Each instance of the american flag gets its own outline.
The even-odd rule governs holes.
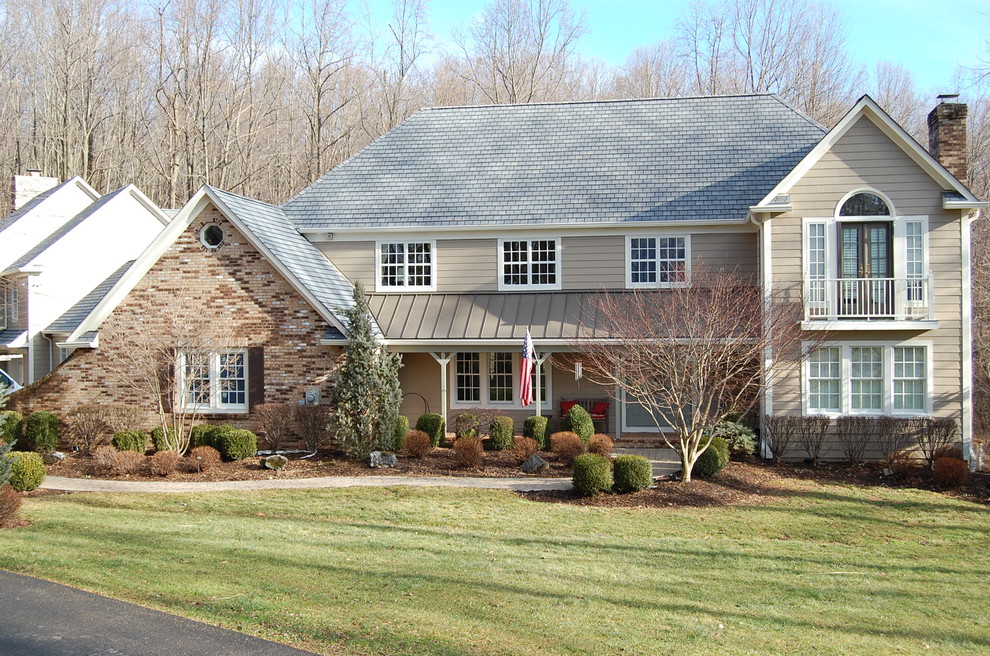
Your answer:
[[[520,373],[520,398],[522,406],[526,407],[534,402],[534,396],[532,384],[532,377],[535,355],[534,347],[529,330],[527,328],[523,346]]]

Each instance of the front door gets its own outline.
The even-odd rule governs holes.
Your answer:
[[[888,316],[892,314],[893,288],[892,244],[891,223],[887,222],[840,223],[840,261],[841,281],[840,286],[842,303],[840,311],[842,316],[873,317]]]

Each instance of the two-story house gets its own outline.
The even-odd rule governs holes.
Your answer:
[[[528,328],[543,366],[534,376],[542,414],[555,415],[562,399],[615,397],[576,375],[577,329],[587,323],[588,298],[594,294],[690,283],[692,269],[727,268],[760,276],[767,286],[788,291],[804,304],[803,330],[829,330],[830,342],[814,352],[800,374],[766,391],[763,412],[798,414],[937,414],[958,419],[967,450],[971,439],[969,224],[983,205],[964,187],[965,105],[944,102],[932,114],[932,153],[920,147],[866,96],[830,131],[772,95],[738,96],[423,109],[279,207],[206,187],[182,209],[174,222],[65,341],[96,335],[104,321],[132,322],[172,281],[199,271],[203,286],[195,302],[214,303],[232,297],[231,326],[240,336],[244,364],[233,384],[219,368],[211,385],[219,391],[240,384],[248,392],[229,404],[222,393],[210,401],[211,413],[245,421],[256,399],[298,401],[308,389],[329,392],[327,368],[347,332],[338,315],[354,282],[364,283],[382,340],[402,357],[403,414],[492,408],[521,419],[536,412],[518,401],[521,345]],[[618,435],[658,430],[634,401],[620,397],[611,399],[606,430]],[[83,380],[102,380],[99,347],[55,370],[64,390]],[[38,388],[19,393],[20,403],[55,403],[55,395]],[[252,368],[251,348],[264,350]]]
[[[168,216],[135,187],[129,186],[102,196],[78,176],[59,185],[56,179],[30,175],[15,177],[15,211],[0,222],[0,362],[13,380],[26,386],[47,374],[72,351],[59,344],[60,339],[75,327],[74,319],[85,306],[95,303],[143,251],[169,220]]]

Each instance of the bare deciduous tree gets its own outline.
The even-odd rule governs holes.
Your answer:
[[[687,76],[682,57],[678,57],[673,42],[661,41],[651,46],[638,48],[631,54],[612,81],[610,95],[620,98],[644,98],[675,97],[681,95],[686,91],[684,81]]]
[[[466,62],[466,77],[490,103],[525,103],[560,99],[560,93],[573,73],[577,42],[587,31],[584,14],[573,12],[566,0],[494,0],[483,9],[479,19],[468,28],[469,37],[461,36],[459,40]]]
[[[748,411],[757,404],[762,388],[795,369],[813,346],[799,328],[797,303],[782,301],[768,301],[751,277],[722,271],[705,272],[696,267],[689,284],[675,284],[669,289],[597,294],[588,309],[595,318],[582,328],[575,345],[585,359],[584,370],[588,379],[638,402],[654,421],[668,446],[676,451],[681,459],[683,480],[690,481],[694,464],[711,442],[710,428],[733,413]]]

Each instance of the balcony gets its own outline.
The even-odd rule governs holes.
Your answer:
[[[875,330],[900,329],[931,329],[938,326],[934,316],[934,277],[930,274],[924,277],[908,278],[819,278],[804,280],[804,321],[801,325],[806,329],[871,329]]]

